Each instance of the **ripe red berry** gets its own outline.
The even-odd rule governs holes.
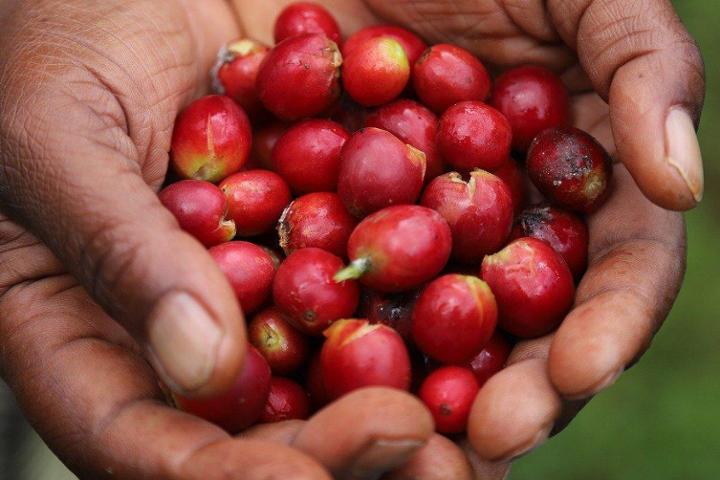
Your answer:
[[[513,148],[525,152],[536,135],[546,129],[568,125],[570,118],[569,95],[567,89],[559,77],[552,72],[544,68],[535,66],[522,66],[507,71],[497,78],[494,85],[491,104],[506,116],[512,128],[513,138]]]
[[[572,275],[564,260],[546,242],[530,237],[525,237],[513,241],[501,251],[484,259],[482,265],[482,277],[489,285],[498,303],[500,328],[518,337],[529,338],[545,335],[557,327],[571,307],[574,299],[574,285]]]
[[[401,44],[397,41],[390,37],[375,37],[366,40],[355,47],[350,54],[344,56],[343,71],[343,84],[347,92],[355,101],[364,106],[373,106],[387,103],[400,95],[405,88],[410,77],[410,67],[407,56]]]
[[[474,170],[470,175],[469,181],[465,181],[460,174],[453,172],[442,175],[433,180],[426,189],[420,203],[439,212],[449,224],[453,237],[452,258],[467,263],[479,263],[485,255],[498,251],[505,243],[511,231],[513,219],[513,207],[510,191],[505,183],[494,175],[482,170]]]
[[[307,334],[316,335],[320,333],[336,320],[352,316],[358,305],[359,299],[359,289],[355,281],[351,280],[336,282],[332,276],[344,265],[340,258],[324,250],[316,248],[305,248],[292,252],[280,266],[273,282],[273,296],[276,306],[288,316],[293,325]]]
[[[353,134],[342,149],[338,187],[338,193],[349,211],[358,218],[391,205],[414,203],[417,199],[422,188],[426,168],[425,155],[415,148],[404,143],[389,132],[375,128],[365,128]]]
[[[503,368],[512,350],[512,346],[502,333],[496,331],[482,350],[471,360],[467,366],[473,372],[478,383],[481,386],[492,376]]]
[[[285,210],[277,226],[280,245],[287,255],[298,249],[310,247],[320,248],[342,258],[346,256],[348,239],[356,224],[356,220],[347,210],[337,194],[330,192],[317,192],[302,196],[293,201]]]
[[[382,324],[390,327],[397,331],[405,341],[411,341],[411,325],[412,311],[420,291],[415,291],[399,293],[386,293],[378,292],[366,289],[361,295],[359,312],[372,324]]]
[[[274,39],[277,44],[288,38],[304,34],[313,33],[322,33],[339,45],[341,41],[341,36],[339,27],[333,16],[323,7],[315,3],[307,2],[295,2],[284,8],[279,15],[276,20],[274,28]]]
[[[428,376],[420,387],[419,396],[428,408],[433,416],[435,423],[436,430],[442,434],[461,433],[466,430],[469,414],[474,400],[479,390],[479,385],[472,372],[465,368],[454,366],[448,366],[437,369]]]
[[[219,188],[211,183],[199,180],[185,180],[170,185],[162,190],[158,195],[161,202],[175,217],[181,228],[196,238],[207,247],[231,240],[235,236],[236,226],[232,219],[226,219],[227,202]]]
[[[413,73],[413,86],[421,101],[430,108],[439,114],[455,103],[470,100],[482,101],[486,99],[490,91],[491,83],[488,73],[483,65],[476,57],[466,50],[458,46],[447,44],[437,44],[428,48],[414,64]]]
[[[340,92],[339,77],[342,58],[336,44],[322,34],[303,34],[285,40],[274,47],[269,53],[260,69],[257,79],[257,86],[259,98],[267,109],[282,120],[293,120],[318,114],[326,110],[338,99]]]
[[[379,108],[365,119],[365,126],[378,128],[388,131],[405,143],[411,145],[424,153],[426,158],[426,165],[425,184],[445,171],[445,167],[437,151],[436,142],[437,124],[438,120],[434,113],[422,105],[412,100],[402,99]]]
[[[272,230],[286,206],[290,203],[291,199],[290,191],[286,183],[278,174],[265,170],[249,170],[239,172],[224,179],[219,186],[227,198],[228,208],[228,217],[234,220],[238,236],[253,236]]]
[[[500,167],[509,157],[512,136],[510,126],[506,118],[498,111],[482,102],[474,101],[467,101],[455,104],[446,110],[439,120],[437,138],[437,147],[440,154],[449,165],[459,170],[466,171],[476,168],[490,170]]]
[[[557,128],[544,131],[535,138],[528,151],[527,166],[529,177],[538,189],[551,201],[569,209],[585,213],[595,211],[607,198],[612,172],[611,160],[609,154],[592,136],[581,130],[574,128]]]
[[[254,133],[251,154],[251,159],[256,163],[256,167],[268,170],[272,170],[272,152],[276,143],[289,127],[285,124],[280,122],[274,122],[258,130]]]
[[[511,234],[511,238],[532,237],[545,241],[557,252],[561,255],[576,278],[580,277],[586,268],[588,253],[588,230],[584,221],[575,214],[549,206],[535,206],[524,210],[515,221],[515,225]]]
[[[250,39],[239,39],[229,43],[220,50],[216,64],[211,73],[213,78],[213,88],[217,93],[227,95],[233,99],[247,112],[251,115],[258,112],[262,107],[257,95],[255,85],[260,66],[269,51],[267,46],[257,41]]]
[[[270,382],[270,388],[267,400],[260,418],[261,423],[271,423],[294,419],[305,419],[309,416],[310,402],[307,392],[300,385],[293,381],[282,377],[273,377]]]
[[[309,346],[307,338],[290,324],[285,316],[274,306],[257,313],[248,326],[248,339],[252,345],[256,347],[266,360],[274,374],[288,374],[297,370],[307,359],[309,352]]]
[[[406,346],[397,332],[386,326],[378,324],[372,326],[366,319],[343,319],[336,322],[324,332],[326,338],[321,351],[321,365],[324,384],[330,398],[335,399],[358,388],[373,386],[384,386],[408,390],[410,385],[411,371],[409,355]]]
[[[242,369],[233,386],[228,392],[214,397],[203,399],[193,399],[174,394],[173,397],[178,407],[182,410],[200,417],[221,427],[232,434],[238,433],[256,422],[262,414],[270,390],[271,371],[266,361],[255,348],[249,346]]]
[[[497,320],[497,305],[488,285],[477,277],[453,274],[448,274],[435,279],[424,288],[415,305],[412,315],[412,333],[415,343],[422,352],[443,363],[460,363],[467,362],[480,352],[487,343],[494,332]]]
[[[348,244],[348,255],[352,263],[336,275],[335,280],[340,281],[350,278],[360,278],[361,283],[372,289],[384,292],[398,292],[413,289],[436,276],[444,267],[450,255],[451,247],[451,232],[447,223],[439,213],[431,209],[415,205],[399,205],[381,210],[369,216],[359,223],[351,235]]]
[[[296,124],[289,128],[278,140],[272,152],[272,159],[273,169],[286,180],[295,194],[302,194],[321,191],[335,191],[337,187],[340,162],[340,153],[343,146],[350,136],[348,132],[339,124],[331,120],[317,119],[311,119]]]
[[[512,201],[515,214],[519,214],[525,206],[526,188],[525,184],[526,180],[518,164],[514,159],[509,157],[501,166],[493,170],[492,173],[504,181],[508,187],[511,194]]]
[[[209,252],[227,278],[235,293],[245,314],[252,314],[260,308],[269,297],[276,269],[276,265],[273,259],[266,249],[252,243],[243,241],[232,241],[212,247]]]
[[[172,165],[176,173],[182,178],[190,178],[217,182],[240,169],[247,161],[252,140],[250,125],[245,112],[230,97],[211,95],[196,100],[181,111],[176,120],[172,137],[171,150]]]
[[[351,55],[358,46],[371,38],[384,37],[389,37],[399,42],[402,46],[406,53],[410,66],[412,66],[427,48],[427,44],[419,37],[410,31],[400,27],[391,25],[377,25],[363,28],[352,35],[347,39],[342,48],[342,52],[344,57]]]

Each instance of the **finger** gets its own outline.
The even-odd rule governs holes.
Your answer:
[[[508,461],[536,447],[548,437],[561,411],[563,401],[553,387],[547,374],[547,360],[540,358],[532,358],[510,365],[490,378],[481,389],[473,404],[468,422],[468,438],[474,449],[482,459],[492,463]]]
[[[414,457],[433,436],[433,424],[430,414],[417,399],[404,392],[387,388],[373,387],[355,391],[330,404],[307,421],[290,421],[253,427],[242,435],[247,438],[278,441],[286,443],[311,456],[327,467],[339,479],[373,479]],[[440,445],[440,450],[446,450],[445,445]],[[448,466],[455,461],[448,459]]]
[[[252,440],[233,440],[218,427],[165,405],[153,371],[140,357],[123,345],[109,343],[98,326],[112,323],[88,298],[84,291],[68,276],[57,276],[31,284],[12,288],[1,297],[0,306],[3,316],[0,325],[0,363],[4,377],[15,393],[19,403],[34,427],[65,463],[82,478],[149,478],[167,480],[239,479],[248,480],[264,480],[270,478],[331,479],[326,471],[308,456],[290,448]]]
[[[505,480],[509,475],[511,468],[511,463],[493,463],[482,460],[472,446],[467,440],[463,440],[460,444],[473,469],[475,480]]]
[[[578,288],[575,308],[566,318],[556,333],[550,352],[549,371],[553,383],[563,395],[569,398],[585,398],[612,384],[627,366],[640,356],[667,315],[678,290],[683,276],[685,259],[684,224],[681,215],[661,209],[644,198],[625,169],[617,165],[615,191],[603,208],[589,219],[590,241],[590,266]]]
[[[197,74],[210,58],[198,58],[199,53],[207,56],[218,47],[218,32],[194,39],[188,32],[201,33],[178,2],[103,2],[93,9],[79,8],[85,2],[69,1],[53,6],[54,24],[17,20],[11,25],[25,25],[8,34],[22,44],[33,44],[32,53],[11,51],[0,67],[5,74],[0,99],[3,114],[0,129],[4,144],[0,157],[2,167],[0,197],[11,214],[35,232],[57,255],[103,307],[142,343],[162,378],[177,391],[190,395],[215,393],[227,387],[240,369],[245,346],[242,316],[229,284],[202,246],[179,229],[175,220],[162,206],[147,183],[158,184],[166,169],[169,139],[175,114],[198,83]],[[207,18],[218,17],[217,25],[210,22],[207,30],[225,28],[225,37],[234,35],[225,18],[231,13],[223,1],[204,2]],[[48,4],[40,2],[27,15],[43,15]],[[142,71],[125,71],[125,65],[142,65]],[[161,24],[178,26],[178,33],[161,28]],[[37,65],[48,64],[54,67],[37,72]]]
[[[433,421],[428,411],[418,399],[405,392],[381,387],[373,387],[355,391],[342,397],[316,413],[297,434],[292,445],[316,459],[340,479],[373,479],[403,463],[425,444],[433,433]]]
[[[392,472],[383,476],[381,480],[443,480],[447,479],[460,480],[471,480],[481,477],[476,477],[465,453],[461,448],[447,438],[438,434],[434,434],[423,447],[416,452],[408,461],[399,468]],[[498,480],[503,477],[493,477]]]
[[[686,210],[701,200],[703,193],[703,175],[701,155],[695,130],[702,109],[705,86],[703,62],[696,44],[682,24],[669,0],[643,0],[631,2],[619,2],[612,0],[549,0],[548,8],[561,36],[570,45],[576,47],[579,59],[597,91],[609,101],[611,122],[619,157],[625,163],[645,195],[663,208]]]
[[[505,0],[453,0],[435,1],[405,0],[389,2],[381,0],[367,0],[366,2],[375,13],[384,20],[402,25],[415,31],[432,43],[448,42],[457,44],[472,51],[482,60],[498,66],[505,67],[527,64],[538,64],[560,71],[575,63],[574,54],[557,40],[555,31],[546,16],[540,0],[525,1]]]

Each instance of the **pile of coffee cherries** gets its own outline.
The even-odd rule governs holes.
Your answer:
[[[368,386],[384,386],[416,392],[434,416],[437,431],[448,434],[464,432],[473,399],[486,380],[502,368],[515,340],[543,336],[556,328],[573,304],[575,287],[587,264],[588,233],[583,217],[606,199],[611,175],[611,160],[601,145],[587,133],[571,127],[568,91],[556,74],[540,67],[524,66],[506,71],[493,81],[482,63],[468,51],[451,43],[428,46],[411,31],[388,25],[365,27],[343,41],[337,23],[328,11],[316,4],[298,3],[288,6],[276,20],[274,48],[250,39],[235,40],[222,49],[212,75],[217,94],[195,100],[177,117],[170,149],[174,176],[160,193],[161,202],[175,215],[181,227],[205,245],[232,286],[248,320],[249,354],[233,388],[221,397],[199,399],[174,396],[176,405],[236,433],[255,423],[301,418],[352,390]],[[522,167],[512,157],[525,159]]]

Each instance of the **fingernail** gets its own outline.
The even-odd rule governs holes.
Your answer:
[[[149,318],[148,337],[152,360],[158,372],[170,386],[185,392],[190,392],[199,388],[207,383],[214,369],[218,350],[222,337],[222,331],[205,309],[190,294],[174,292],[164,296],[158,303]]]
[[[684,109],[677,107],[670,110],[666,119],[665,130],[667,152],[666,161],[678,171],[696,202],[700,202],[703,196],[704,184],[702,160],[702,156],[696,132],[692,119]]]
[[[383,474],[405,463],[411,455],[421,447],[425,442],[413,439],[379,439],[375,441],[358,456],[351,471],[353,480],[372,480],[380,478]]]
[[[539,431],[528,441],[504,456],[497,462],[503,463],[510,462],[519,457],[526,454],[539,446],[547,440],[554,424],[550,424]]]

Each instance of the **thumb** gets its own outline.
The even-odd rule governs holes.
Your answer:
[[[627,2],[612,0],[587,0],[579,1],[549,0],[548,9],[559,33],[568,44],[576,47],[580,61],[597,91],[609,101],[611,126],[619,158],[626,166],[642,191],[651,201],[667,209],[684,210],[694,207],[703,197],[703,171],[701,154],[695,129],[699,120],[705,90],[703,61],[697,47],[668,0],[642,0]]]
[[[233,291],[205,248],[183,231],[144,179],[159,176],[166,163],[172,120],[195,79],[195,67],[182,69],[162,63],[195,56],[195,47],[189,43],[153,41],[163,36],[148,29],[149,39],[134,33],[146,30],[137,23],[151,15],[136,10],[153,6],[141,1],[128,9],[114,9],[114,25],[131,25],[134,30],[119,43],[114,35],[106,45],[123,50],[91,49],[85,40],[57,42],[68,30],[23,30],[16,35],[35,49],[10,50],[0,65],[0,201],[9,214],[44,241],[108,313],[137,339],[160,376],[173,390],[186,395],[209,395],[227,389],[241,368],[246,346],[243,317]],[[149,72],[159,71],[156,77],[126,77],[119,64],[146,65]],[[108,37],[107,31],[91,27],[86,36]],[[150,12],[170,15],[169,9]],[[93,19],[97,12],[81,11]]]

